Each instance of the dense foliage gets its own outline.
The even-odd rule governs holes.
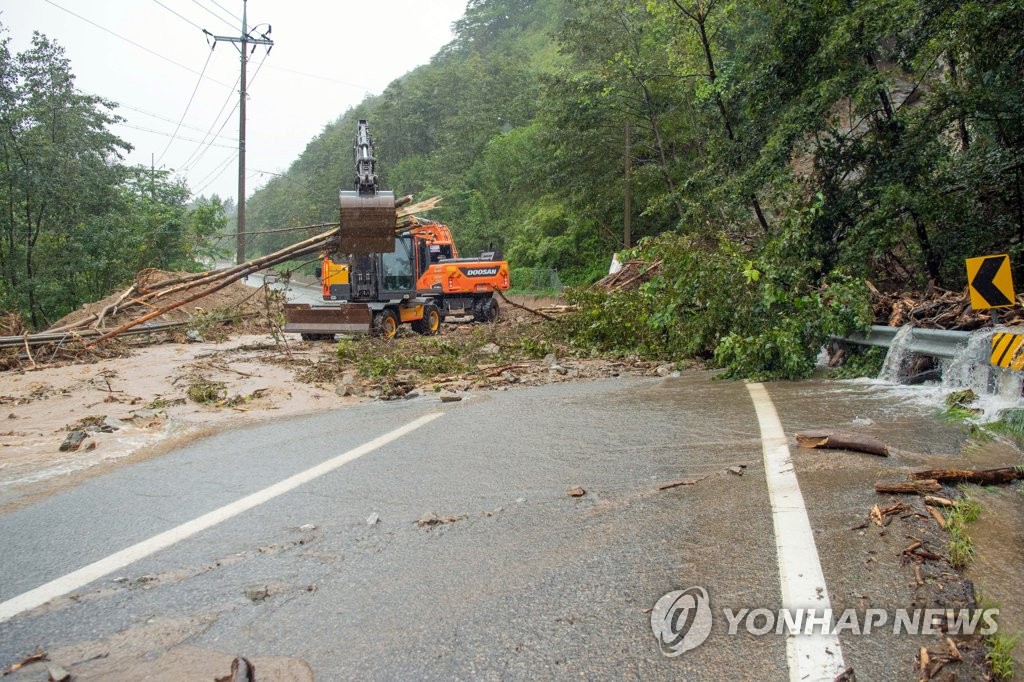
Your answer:
[[[1008,250],[1023,275],[1024,255],[1024,6],[1015,0],[951,2],[947,0],[749,0],[471,0],[453,41],[431,61],[327,126],[288,171],[251,199],[250,216],[261,226],[298,225],[335,218],[337,188],[349,183],[351,138],[357,116],[371,119],[388,185],[400,192],[445,195],[446,207],[439,216],[449,222],[464,250],[499,247],[516,267],[554,267],[566,283],[585,284],[603,273],[612,252],[623,249],[626,127],[631,140],[632,241],[637,256],[665,261],[660,275],[641,289],[608,296],[581,289],[574,294],[584,311],[572,322],[578,343],[607,351],[714,358],[737,376],[797,377],[808,373],[821,340],[869,323],[865,279],[880,287],[965,286],[963,258]]]
[[[130,147],[107,129],[118,118],[110,112],[114,103],[76,91],[72,71],[61,47],[36,33],[31,48],[20,54],[10,54],[8,37],[0,41],[0,292],[0,310],[19,312],[39,329],[85,302],[95,300],[128,283],[140,268],[189,269],[198,267],[198,260],[212,256],[208,239],[226,223],[223,204],[217,197],[190,202],[190,190],[165,172],[124,165],[120,155]]]

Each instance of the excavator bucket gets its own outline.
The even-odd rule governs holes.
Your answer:
[[[397,213],[393,191],[380,191],[373,195],[362,195],[356,191],[341,191],[340,196],[340,223],[338,253],[347,254],[394,253]]]

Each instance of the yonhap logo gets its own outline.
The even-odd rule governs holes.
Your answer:
[[[702,587],[692,587],[688,589],[670,592],[661,597],[655,605],[651,614],[651,626],[663,654],[669,657],[675,657],[702,644],[710,634],[713,619],[707,591]]]

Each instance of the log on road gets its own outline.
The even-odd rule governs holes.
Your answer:
[[[809,430],[796,433],[796,442],[800,447],[814,449],[820,448],[852,450],[880,456],[889,456],[888,447],[881,441],[870,436],[826,430]]]
[[[941,490],[941,485],[937,480],[918,480],[903,482],[877,482],[875,485],[875,492],[883,494],[927,494],[936,492]]]
[[[983,485],[1002,484],[1011,483],[1018,480],[1024,480],[1024,467],[1002,467],[993,469],[975,470],[937,469],[911,472],[910,479],[917,481],[931,479],[944,484],[963,483],[969,483]]]

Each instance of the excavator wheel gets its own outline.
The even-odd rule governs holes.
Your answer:
[[[389,340],[394,338],[397,334],[399,323],[398,317],[392,309],[386,309],[375,314],[373,320],[372,329],[373,335]]]
[[[497,302],[494,298],[478,299],[473,306],[474,321],[488,323],[493,322],[497,319],[499,312],[499,308]]]
[[[436,305],[429,303],[424,305],[423,310],[423,317],[419,320],[415,321],[412,325],[415,331],[423,335],[434,335],[439,332],[441,321],[440,313]]]

